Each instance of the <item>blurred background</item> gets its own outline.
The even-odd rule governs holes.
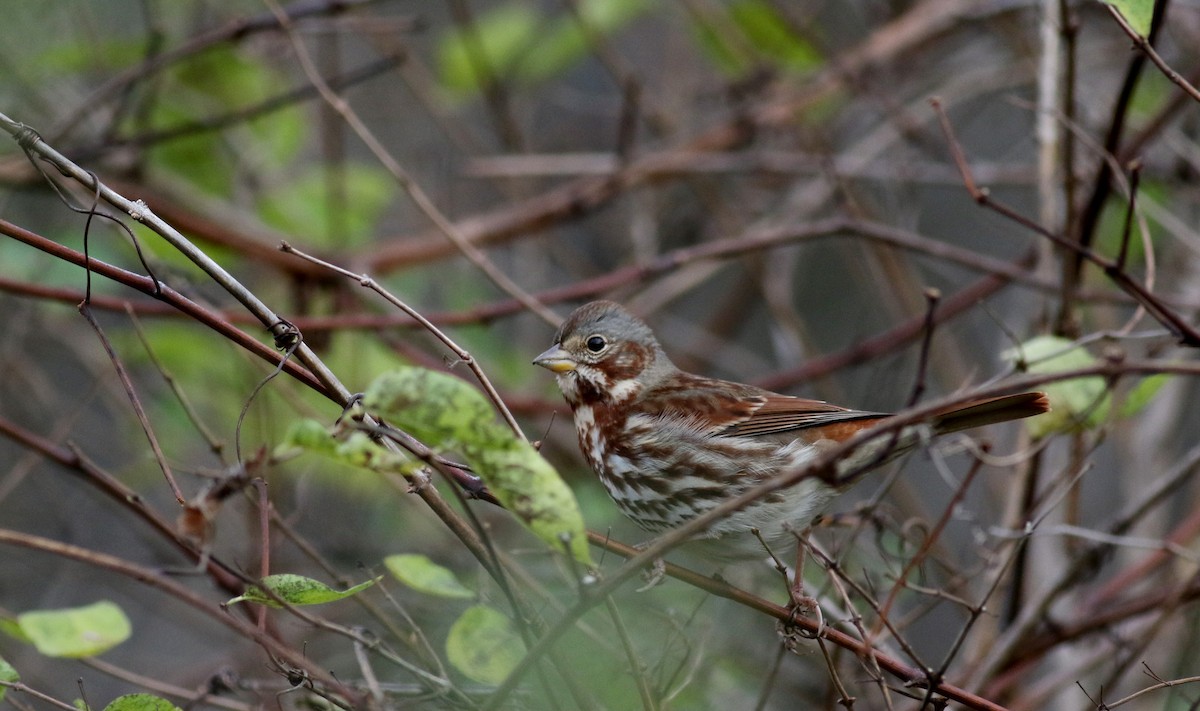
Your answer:
[[[868,410],[902,410],[920,379],[927,400],[1015,374],[1013,350],[1034,336],[1056,336],[1078,357],[1187,362],[1191,353],[1099,271],[1015,221],[974,203],[951,156],[957,142],[978,185],[1027,220],[1116,260],[1128,235],[1124,269],[1190,322],[1199,309],[1197,103],[1138,52],[1105,4],[1087,1],[480,0],[252,2],[205,0],[88,3],[45,0],[11,5],[0,33],[0,110],[127,198],[142,200],[290,322],[351,391],[400,362],[471,376],[448,347],[359,284],[276,249],[281,241],[377,281],[467,349],[578,496],[589,528],[633,545],[648,538],[620,516],[585,466],[554,379],[529,361],[551,344],[556,319],[591,298],[614,298],[647,319],[681,368]],[[830,623],[852,633],[853,607],[887,653],[1010,708],[1092,708],[1165,679],[1197,676],[1195,586],[1197,384],[1187,377],[1144,378],[1152,369],[1100,384],[1075,421],[1041,432],[1014,423],[982,431],[995,457],[965,486],[972,459],[959,439],[921,453],[851,489],[813,538],[861,588],[849,590],[814,563],[806,573]],[[111,476],[169,523],[180,513],[104,348],[76,308],[85,292],[83,269],[7,237],[0,246],[0,529],[76,544],[163,572],[213,603],[232,597],[141,516],[96,483]],[[617,595],[634,654],[606,615],[594,610],[554,650],[562,668],[517,690],[514,707],[829,708],[846,685],[866,708],[921,708],[846,649],[782,651],[774,619],[671,579],[646,593],[627,583]],[[483,705],[496,680],[446,657],[449,630],[472,603],[511,613],[498,586],[420,499],[380,475],[308,455],[260,465],[274,512],[271,571],[306,574],[338,587],[385,573],[384,556],[414,552],[454,571],[474,600],[421,592],[387,577],[364,604],[344,600],[317,613],[346,626],[362,625],[455,691],[434,693],[427,677],[377,659],[389,707]],[[133,621],[130,640],[82,662],[46,656],[14,638],[0,636],[0,651],[30,687],[68,703],[83,691],[94,705],[158,680],[179,706],[246,708],[320,703],[271,667],[260,649],[158,589],[46,552],[0,546],[0,616],[114,600]],[[275,448],[298,418],[332,423],[342,408],[295,380],[281,376],[250,397],[272,368],[220,334],[125,286],[94,277],[93,306],[187,498],[235,470],[238,419],[243,460]],[[0,150],[0,219],[80,252],[90,192],[9,141]],[[500,509],[471,502],[491,539],[516,561],[514,577],[550,623],[577,598],[572,572]],[[158,279],[269,345],[270,335],[228,295],[151,231],[125,218]],[[203,545],[233,570],[260,575],[259,498],[248,489],[216,513]],[[273,633],[348,684],[365,677],[348,639],[275,612]],[[1160,1],[1153,39],[1161,58],[1187,79],[1200,73],[1200,7]],[[105,219],[86,229],[91,257],[144,274],[130,239]],[[782,604],[785,587],[767,566],[721,570],[732,583]],[[1186,685],[1141,697],[1128,708],[1191,708],[1200,692]],[[939,291],[927,369],[918,368],[930,289]],[[1139,163],[1136,219],[1126,228],[1133,160]],[[716,566],[683,550],[677,559],[707,576]],[[195,700],[221,671],[233,690]],[[937,97],[956,138],[944,133],[930,98]]]

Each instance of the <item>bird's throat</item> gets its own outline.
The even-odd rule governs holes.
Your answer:
[[[635,398],[642,391],[643,385],[635,378],[614,379],[598,369],[587,367],[580,367],[573,371],[558,375],[558,384],[566,400],[574,407],[585,405],[600,406],[608,406],[626,403]]]

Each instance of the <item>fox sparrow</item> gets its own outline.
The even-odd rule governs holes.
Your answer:
[[[678,525],[780,473],[800,467],[826,449],[878,423],[890,415],[844,408],[819,401],[774,393],[751,385],[703,377],[681,371],[670,360],[646,324],[616,303],[598,300],[576,309],[560,327],[553,345],[533,361],[555,373],[559,387],[572,410],[582,452],[621,511],[643,528],[656,533]],[[785,525],[804,526],[837,491],[822,480],[811,476],[759,500],[710,526],[706,535],[715,538],[757,530],[768,540],[787,535]],[[1043,393],[1030,392],[979,400],[932,415],[924,431],[939,434],[1036,415],[1050,409]],[[892,451],[869,451],[852,456],[858,466],[875,465],[922,441],[922,428],[909,425],[885,443]]]

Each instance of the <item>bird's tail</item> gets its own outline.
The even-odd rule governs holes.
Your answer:
[[[985,425],[1030,417],[1050,411],[1050,403],[1043,392],[1026,392],[1017,394],[992,397],[957,406],[931,418],[934,434],[946,434]]]

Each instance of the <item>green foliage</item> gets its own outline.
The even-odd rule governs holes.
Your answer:
[[[491,405],[477,389],[450,375],[423,369],[409,367],[383,374],[368,387],[362,400],[365,407],[433,446],[458,451],[503,505],[514,514],[536,535],[555,549],[566,548],[575,559],[590,569],[592,565],[582,517],[573,494],[554,468],[527,442],[496,421]]]
[[[0,631],[16,640],[29,644],[33,641],[23,632],[16,618],[0,618]]]
[[[446,642],[447,658],[454,667],[466,676],[481,683],[498,685],[503,682],[524,656],[524,647],[512,621],[502,613],[486,605],[475,605],[464,611],[451,627]]]
[[[219,133],[197,133],[162,142],[152,148],[148,153],[151,163],[154,167],[164,169],[208,193],[224,196],[229,195],[232,189],[232,172],[227,164],[227,156]],[[192,118],[194,114],[184,106],[170,103],[157,105],[154,113],[155,123],[162,126],[175,126]]]
[[[163,90],[172,100],[156,102],[149,117],[151,128],[168,130],[197,121],[199,117],[223,115],[252,106],[279,92],[284,84],[279,75],[262,62],[227,46],[195,56],[166,72]],[[304,142],[306,125],[299,110],[289,109],[272,114],[269,118],[244,123],[243,133],[199,132],[155,144],[150,153],[153,163],[214,195],[229,196],[236,171],[231,170],[231,162],[240,159],[240,151],[229,143],[231,136],[247,140],[254,148],[255,160],[271,165],[282,165],[295,156]]]
[[[741,0],[728,6],[728,30],[740,33],[740,37],[728,38],[709,25],[697,25],[699,44],[716,66],[732,75],[741,75],[754,69],[756,64],[764,60],[771,62],[778,68],[791,71],[805,71],[820,65],[822,58],[818,51],[806,40],[795,33],[787,21],[773,5],[763,0]],[[750,57],[736,49],[743,46],[752,49],[756,56]]]
[[[131,623],[119,606],[109,601],[100,601],[84,607],[29,611],[18,615],[17,620],[22,635],[34,645],[40,653],[52,657],[80,658],[97,655],[125,641],[131,634]]]
[[[384,564],[395,578],[414,590],[439,597],[471,599],[475,597],[475,592],[463,585],[451,570],[436,564],[424,555],[412,554],[397,554],[384,558]]]
[[[1142,410],[1156,396],[1159,391],[1169,380],[1170,376],[1164,373],[1150,376],[1141,380],[1126,396],[1118,412],[1120,417],[1132,417]]]
[[[1036,438],[1062,432],[1070,432],[1097,428],[1109,418],[1111,407],[1111,397],[1106,379],[1100,376],[1086,376],[1049,383],[1044,388],[1052,407],[1051,412],[1024,421],[1032,436]],[[1029,373],[1056,373],[1087,368],[1095,364],[1097,360],[1081,346],[1075,345],[1072,341],[1056,336],[1036,336],[1006,354],[1007,358],[1025,363]],[[1122,417],[1132,416],[1146,406],[1167,380],[1164,374],[1144,379],[1132,389],[1118,413]]]
[[[334,177],[324,167],[316,167],[302,172],[286,184],[277,186],[259,202],[259,214],[266,223],[286,233],[302,236],[312,245],[327,248],[343,248],[361,244],[368,240],[384,210],[395,196],[395,182],[387,172],[377,167],[355,163],[344,165]],[[328,197],[330,179],[338,180],[350,204],[334,203]],[[338,210],[339,232],[331,235],[325,228],[334,224],[333,210]]]
[[[3,657],[0,657],[0,682],[15,683],[20,680],[20,676],[16,669],[9,664]],[[8,687],[0,684],[0,700],[2,702],[7,691]]]
[[[548,25],[542,35],[538,37],[530,53],[521,64],[523,77],[530,82],[539,81],[558,74],[591,52],[587,33],[573,15],[563,15]],[[582,20],[591,31],[601,36],[615,32],[649,8],[651,4],[645,0],[583,0],[576,5]]]
[[[30,64],[51,75],[73,74],[119,70],[137,62],[145,49],[124,39],[107,39],[97,36],[92,36],[77,42],[63,42],[45,45],[31,44],[27,49],[34,51],[44,47],[30,58]]]
[[[263,63],[238,50],[235,46],[218,46],[174,66],[170,72],[171,80],[181,88],[189,91],[193,96],[210,102],[209,109],[222,109],[242,103],[264,99],[279,88],[284,83],[279,75],[267,69]]]
[[[380,373],[395,366],[397,359],[395,351],[376,335],[366,331],[343,330],[333,332],[326,354],[326,361],[354,391],[360,391]],[[403,278],[397,279],[396,290],[404,293],[404,287],[411,287],[413,282],[420,280],[415,276],[420,272],[404,273]]]
[[[1116,8],[1129,24],[1134,31],[1142,37],[1146,37],[1149,33],[1152,23],[1154,4],[1154,0],[1103,0],[1108,4]]]
[[[1097,232],[1096,247],[1101,253],[1114,260],[1119,258],[1126,222],[1129,205],[1126,200],[1109,200],[1104,206]],[[1161,205],[1168,204],[1171,200],[1169,192],[1163,183],[1150,179],[1140,181],[1137,202],[1142,207],[1151,202]],[[1145,263],[1146,243],[1135,215],[1131,228],[1126,255],[1126,264],[1130,267],[1136,267]],[[1157,223],[1147,217],[1151,247],[1155,244],[1158,231],[1154,229]],[[1099,272],[1088,272],[1102,279]]]
[[[504,70],[515,62],[518,55],[532,40],[540,23],[539,14],[525,3],[511,3],[493,8],[477,18],[475,29],[484,53],[490,62],[494,72],[502,77],[508,73]],[[479,91],[479,78],[468,50],[468,44],[459,31],[446,32],[438,44],[439,79],[446,88],[463,93]]]
[[[322,455],[352,466],[383,472],[406,473],[420,464],[373,441],[363,432],[353,431],[340,438],[333,435],[326,426],[314,420],[304,419],[292,424],[282,441],[273,452],[275,459],[286,459],[300,452],[307,452]]]
[[[105,707],[104,711],[181,711],[181,709],[165,699],[149,694],[140,693],[121,696],[115,699]]]
[[[568,14],[548,19],[527,1],[515,0],[483,12],[476,18],[474,31],[486,62],[495,78],[525,85],[536,84],[560,73],[587,55],[590,49],[588,36],[574,16]],[[480,91],[482,78],[461,31],[446,32],[438,44],[439,79],[447,89],[464,95]],[[613,33],[650,8],[648,0],[582,0],[577,4],[580,15],[592,32],[602,35]]]
[[[1178,88],[1171,80],[1159,72],[1147,72],[1139,80],[1129,105],[1129,114],[1132,119],[1144,123],[1152,120],[1175,98]],[[1162,180],[1152,171],[1146,171],[1143,175],[1143,185],[1147,178],[1153,177]]]
[[[340,600],[354,595],[375,584],[382,576],[371,579],[342,591],[335,590],[317,580],[294,574],[277,574],[267,576],[260,581],[261,587],[254,585],[248,586],[243,594],[227,601],[226,605],[241,602],[252,602],[278,608],[282,606],[274,597],[278,597],[289,604],[299,606],[322,604]],[[273,597],[264,592],[264,588],[274,594]]]
[[[1051,412],[1024,421],[1033,437],[1043,437],[1054,433],[1093,429],[1103,423],[1108,407],[1107,385],[1104,378],[1096,376],[1065,380],[1047,384],[1044,389],[1052,407]],[[1010,357],[1019,358],[1028,365],[1028,371],[1032,373],[1054,373],[1086,368],[1095,364],[1096,359],[1084,349],[1063,338],[1054,336],[1038,336],[1027,341],[1010,353]]]

